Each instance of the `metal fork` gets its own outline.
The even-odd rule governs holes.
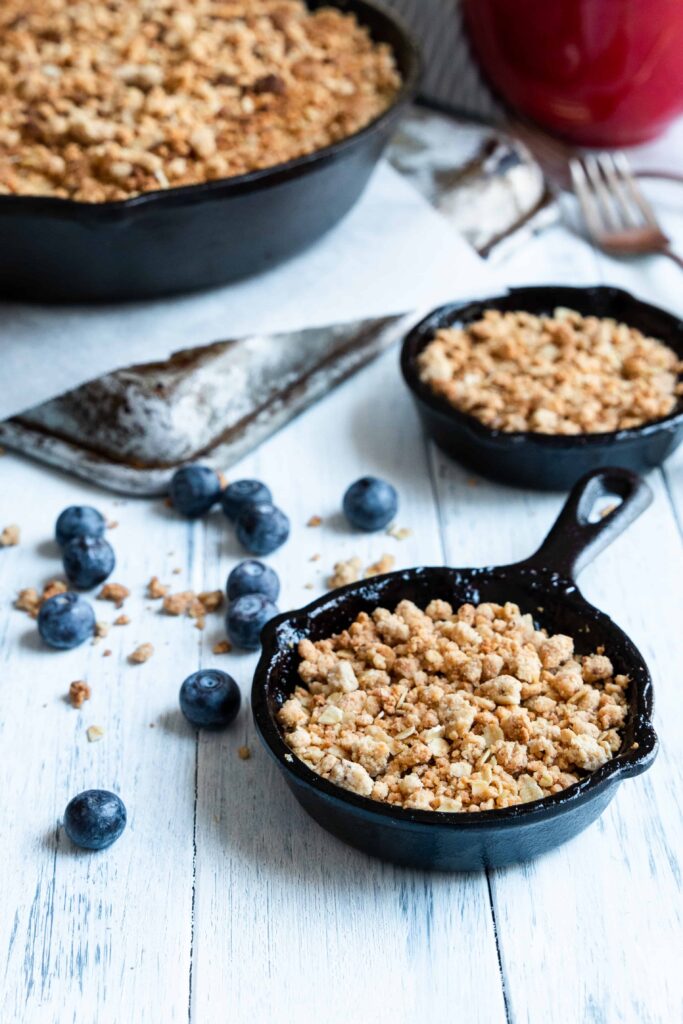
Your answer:
[[[628,256],[655,254],[666,255],[683,268],[683,259],[671,249],[671,241],[662,230],[651,206],[634,177],[625,153],[612,153],[590,154],[570,159],[570,169],[573,187],[581,208],[589,235],[599,248],[615,255]]]

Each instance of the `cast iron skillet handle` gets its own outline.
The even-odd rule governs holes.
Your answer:
[[[577,575],[604,549],[626,529],[653,501],[652,491],[642,478],[628,470],[620,468],[606,468],[592,471],[580,479],[573,488],[558,518],[538,551],[524,564],[533,567],[549,569],[571,579]],[[590,522],[589,517],[597,500],[609,496],[621,497],[621,503],[596,522]]]

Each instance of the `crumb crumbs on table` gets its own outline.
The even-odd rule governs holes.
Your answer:
[[[3,529],[0,533],[0,547],[10,547],[19,545],[21,534],[20,527],[16,524],[10,524]]]
[[[129,656],[128,661],[134,664],[141,664],[149,660],[152,656],[154,652],[154,647],[149,641],[138,646]]]

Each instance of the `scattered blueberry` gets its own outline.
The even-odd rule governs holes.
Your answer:
[[[105,531],[106,523],[104,518],[99,511],[91,507],[85,506],[71,506],[63,510],[56,521],[55,530],[56,541],[62,547],[76,537],[102,537]]]
[[[261,594],[249,594],[238,598],[230,604],[226,616],[226,629],[229,640],[238,647],[249,650],[255,650],[259,648],[261,631],[267,622],[279,613],[278,609],[274,603]]]
[[[70,582],[80,589],[88,590],[105,580],[113,571],[115,564],[115,555],[112,547],[107,540],[101,537],[75,537],[63,548],[63,562],[64,570]]]
[[[226,590],[227,596],[231,601],[248,594],[261,594],[273,602],[277,600],[281,588],[277,574],[272,568],[257,560],[248,560],[240,563],[232,570],[228,578]]]
[[[38,630],[43,641],[51,647],[59,649],[71,649],[81,644],[93,635],[95,626],[95,614],[90,604],[83,597],[71,592],[54,595],[43,603],[38,614]]]
[[[64,825],[66,833],[75,845],[90,850],[100,850],[108,847],[119,838],[125,828],[127,817],[125,805],[117,795],[105,790],[88,790],[79,794],[70,801],[66,808],[64,816]]]
[[[240,708],[241,698],[239,687],[233,678],[223,671],[211,669],[197,671],[186,678],[181,687],[179,695],[180,708],[188,721],[197,726],[216,729],[228,726],[236,717]]]
[[[250,479],[233,482],[222,492],[221,501],[223,511],[227,518],[233,521],[237,520],[242,510],[248,505],[263,502],[272,502],[272,495],[268,487],[259,481]]]
[[[389,525],[396,515],[398,508],[398,496],[394,486],[376,477],[364,477],[352,484],[346,491],[343,501],[344,512],[351,525],[358,529],[370,532],[379,530]]]
[[[169,496],[172,507],[183,516],[190,518],[196,518],[206,513],[219,500],[221,492],[221,486],[219,478],[215,471],[202,465],[187,465],[174,472],[169,489]]]
[[[241,544],[251,553],[257,555],[267,555],[279,548],[287,540],[290,530],[289,518],[279,509],[269,502],[262,502],[257,504],[249,505],[244,508],[237,519],[237,536]]]

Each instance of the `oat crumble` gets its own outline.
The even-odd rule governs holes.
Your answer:
[[[345,561],[335,563],[334,570],[326,582],[329,589],[334,589],[358,581],[362,578],[368,578],[390,572],[396,563],[393,555],[385,553],[380,559],[363,570],[361,559],[355,556]]]
[[[319,775],[358,794],[398,806],[437,811],[477,812],[525,803],[560,792],[609,760],[622,746],[621,730],[626,722],[628,677],[614,674],[612,663],[601,649],[584,657],[575,652],[573,638],[536,629],[531,614],[522,614],[516,604],[465,604],[454,610],[446,601],[434,600],[422,611],[409,601],[402,601],[393,612],[379,607],[370,615],[362,612],[348,630],[320,641],[300,640],[299,685],[278,712],[278,720],[290,750]]]
[[[149,660],[152,656],[154,652],[154,647],[149,641],[138,646],[129,656],[129,661],[134,664],[141,664]]]
[[[268,167],[308,154],[359,131],[388,108],[401,85],[393,54],[388,45],[375,43],[354,16],[328,7],[309,12],[303,0],[81,0],[5,0],[0,9],[0,193],[55,196],[89,202],[122,200],[143,192],[225,178]]]
[[[20,527],[14,523],[5,527],[0,533],[0,547],[4,547],[17,546],[20,542]]]
[[[61,580],[50,580],[43,588],[42,593],[39,594],[35,588],[31,587],[20,590],[14,603],[14,607],[20,610],[26,611],[32,618],[37,618],[41,605],[50,598],[58,594],[67,592],[67,586],[65,582]]]
[[[230,653],[232,650],[232,645],[228,640],[223,640],[215,643],[212,648],[212,652],[214,655],[218,655]]]
[[[122,584],[112,582],[104,585],[97,596],[98,600],[107,600],[113,602],[117,609],[122,607],[125,600],[130,594],[130,590]]]
[[[487,426],[504,431],[567,435],[610,432],[640,425],[670,415],[683,388],[677,377],[683,370],[677,354],[665,344],[613,319],[584,316],[570,309],[557,308],[552,317],[538,317],[525,312],[486,311],[481,319],[462,328],[441,328],[417,359],[420,379],[459,410],[472,415]]]
[[[165,597],[168,593],[169,589],[168,585],[162,584],[157,576],[152,576],[147,585],[147,596],[151,599],[159,599]]]
[[[104,737],[104,728],[98,725],[89,726],[86,731],[87,738],[90,743],[98,742]]]
[[[89,700],[91,696],[91,690],[89,685],[85,681],[80,680],[71,682],[69,689],[69,698],[71,705],[75,708],[80,708],[86,700]]]

